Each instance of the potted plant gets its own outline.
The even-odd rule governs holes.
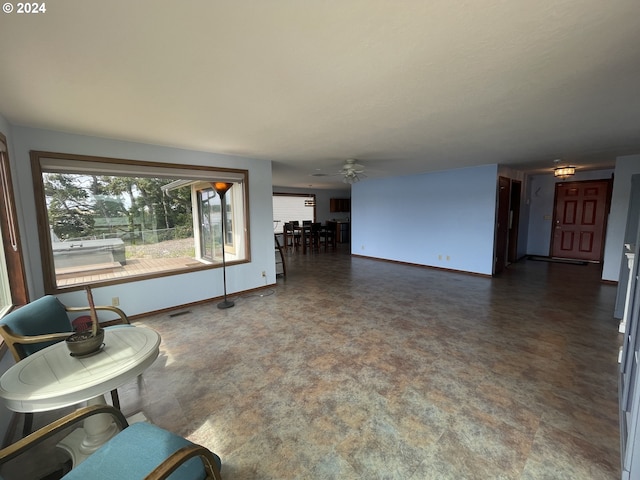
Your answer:
[[[91,354],[98,351],[102,347],[104,338],[104,330],[100,327],[90,286],[85,287],[88,300],[91,319],[91,329],[77,332],[66,338],[66,345],[73,356],[83,356]]]

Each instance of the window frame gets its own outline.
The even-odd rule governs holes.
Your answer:
[[[113,173],[101,173],[115,176],[131,170],[130,176],[136,176],[135,172],[143,172],[160,177],[169,173],[176,177],[184,176],[199,181],[222,180],[242,184],[242,209],[240,213],[244,218],[243,238],[245,257],[240,259],[233,259],[226,261],[226,266],[251,262],[249,218],[249,170],[185,164],[180,164],[113,158],[31,150],[30,154],[40,249],[45,293],[54,294],[84,289],[85,283],[61,286],[57,285],[52,245],[43,179],[43,172],[48,172],[47,167],[43,168],[43,163],[59,164],[63,166],[75,165],[76,172],[68,173],[78,173],[78,163],[82,165],[81,169],[89,174],[95,174],[95,171],[111,167]],[[221,263],[200,262],[187,268],[142,274],[92,281],[93,286],[103,286],[130,283],[168,276],[185,274],[191,272],[221,268]],[[195,219],[196,211],[192,210],[192,219]],[[194,230],[194,242],[198,241]],[[157,172],[163,172],[162,176]]]
[[[244,221],[238,218],[237,210],[233,208],[234,202],[239,202],[238,196],[243,194],[232,186],[226,193],[224,197],[224,202],[226,222],[225,229],[224,250],[227,255],[236,255],[238,250],[237,245],[237,232],[246,230],[244,226]],[[213,194],[208,196],[206,200],[211,200],[219,197],[210,182],[196,182],[192,187],[193,211],[198,211],[200,216],[200,225],[202,222],[203,209],[202,192],[209,192]],[[211,258],[205,254],[204,238],[203,231],[199,225],[194,224],[194,238],[198,237],[200,241],[196,248],[196,252],[203,261],[214,261],[215,255]],[[227,240],[230,235],[231,241]]]
[[[8,289],[9,304],[0,305],[0,312],[5,312],[16,306],[28,303],[29,297],[20,233],[17,217],[16,202],[11,173],[11,168],[6,137],[0,132],[0,232],[3,244],[2,261],[4,265],[3,276],[6,270],[6,278],[2,280]]]

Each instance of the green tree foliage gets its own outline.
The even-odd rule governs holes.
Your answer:
[[[104,218],[121,217],[126,217],[128,213],[122,200],[121,195],[112,193],[108,187],[108,181],[109,177],[95,176],[91,176],[91,193],[95,201],[94,208],[96,215]]]
[[[168,194],[161,189],[173,179],[112,176],[96,176],[69,174],[45,174],[43,179],[48,206],[49,220],[56,234],[62,239],[110,233],[133,239],[137,230],[159,230],[174,229],[182,239],[192,236],[192,223],[190,190],[188,186],[173,190]]]
[[[43,180],[46,199],[47,197],[49,219],[50,225],[57,236],[62,239],[86,236],[91,234],[94,225],[93,212],[89,192],[77,182],[76,175],[58,174],[45,174]]]

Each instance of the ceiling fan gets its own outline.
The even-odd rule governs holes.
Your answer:
[[[362,178],[367,177],[364,174],[364,166],[357,163],[355,159],[348,159],[345,163],[342,168],[339,172],[339,174],[343,175],[343,182],[345,183],[352,184],[358,182]]]
[[[356,159],[348,159],[342,167],[337,173],[332,174],[328,173],[316,172],[311,174],[311,176],[319,177],[336,176],[340,175],[343,176],[343,182],[345,183],[352,184],[357,182],[366,177],[364,173],[364,166],[360,164],[356,163]]]

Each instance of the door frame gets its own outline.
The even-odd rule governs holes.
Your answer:
[[[511,179],[504,176],[498,176],[497,182],[495,230],[494,237],[494,248],[493,275],[499,274],[506,268],[508,253],[509,227],[511,191]]]
[[[579,184],[584,185],[592,183],[596,183],[607,182],[607,191],[605,203],[605,210],[603,218],[602,231],[602,237],[601,246],[599,254],[599,260],[584,260],[593,263],[602,263],[604,254],[606,238],[606,234],[611,205],[613,178],[605,178],[603,179],[596,179],[576,181],[564,181],[555,183],[554,190],[554,198],[553,207],[552,226],[550,234],[549,249],[549,257],[553,257],[553,252],[555,228],[557,217],[557,211],[558,189],[560,185],[573,184]]]
[[[518,259],[518,249],[517,249],[520,218],[521,195],[522,189],[522,181],[513,179],[511,180],[510,203],[510,214],[509,229],[508,244],[507,263],[515,263]]]
[[[10,305],[0,305],[6,309],[27,304],[29,300],[29,292],[18,220],[16,205],[16,199],[11,172],[11,165],[6,136],[0,132],[0,229],[3,242],[3,260],[5,264],[6,277],[9,290],[8,294]]]

